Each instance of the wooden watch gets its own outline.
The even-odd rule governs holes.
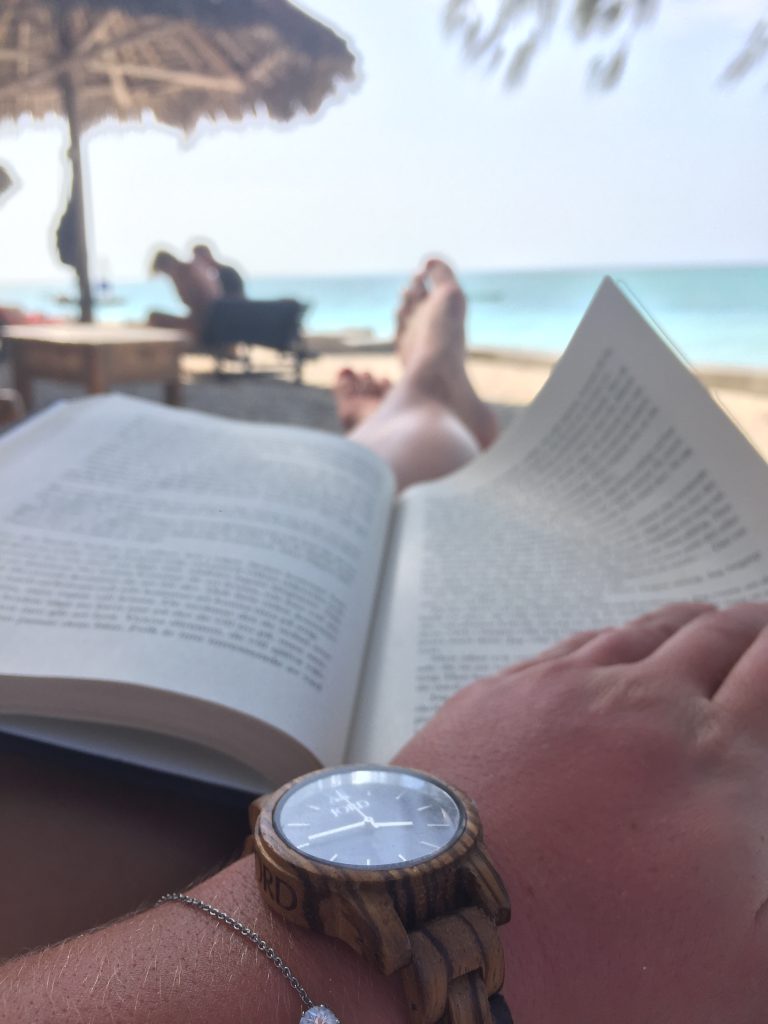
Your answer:
[[[305,775],[251,804],[251,822],[258,883],[269,906],[290,922],[342,940],[386,974],[401,973],[411,1024],[511,1024],[512,1019],[500,994],[504,973],[503,951],[496,927],[510,920],[509,896],[482,843],[482,830],[475,804],[465,795],[430,775],[395,766],[361,765],[321,770]]]

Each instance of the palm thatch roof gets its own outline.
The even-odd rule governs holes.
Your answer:
[[[274,120],[286,121],[303,112],[314,113],[340,81],[354,76],[354,58],[343,39],[284,0],[3,0],[0,9],[0,119],[63,114],[69,122],[73,195],[59,229],[67,233],[67,262],[75,266],[80,284],[82,320],[91,320],[92,306],[89,277],[80,136],[83,129],[109,116],[122,120],[136,120],[149,111],[162,123],[190,131],[201,118],[236,120],[263,110]]]
[[[188,130],[202,117],[236,120],[264,110],[274,120],[287,121],[301,112],[315,113],[339,82],[354,77],[354,58],[343,39],[284,0],[5,0],[0,11],[0,120],[24,115],[67,114],[60,82],[66,75],[76,90],[79,121],[83,128],[107,117],[133,121],[149,110],[162,123]]]

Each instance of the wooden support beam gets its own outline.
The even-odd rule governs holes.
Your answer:
[[[84,57],[79,51],[71,50],[49,63],[43,68],[13,81],[0,86],[0,98],[10,95],[20,94],[24,89],[36,87],[50,81],[55,87],[62,73],[78,69]],[[91,55],[97,55],[104,48],[118,48],[124,45],[135,44],[155,36],[173,31],[173,25],[165,20],[104,42],[100,47],[91,50]]]
[[[114,63],[83,57],[80,64],[90,70],[107,73],[116,71],[129,77],[150,81],[168,82],[183,88],[188,88],[239,94],[245,91],[245,86],[239,78],[212,75],[191,71],[123,62]]]
[[[103,49],[115,50],[127,46],[134,46],[163,35],[171,34],[176,30],[176,26],[166,18],[151,19],[148,17],[142,20],[140,28],[133,28],[128,32],[103,39],[91,39],[87,49],[82,45],[78,45],[76,52],[77,56],[98,56]],[[85,42],[87,37],[83,37]]]
[[[76,51],[81,54],[96,53],[116,65],[120,63],[114,47],[115,40],[120,38],[119,31],[123,15],[118,11],[113,10],[105,13],[77,43]],[[108,73],[111,95],[120,110],[128,115],[133,109],[133,98],[124,76],[118,70]],[[114,29],[116,35],[110,40],[109,33]]]
[[[113,24],[120,15],[114,11],[108,11],[102,15],[86,34],[77,41],[75,48],[75,52],[80,53],[86,52],[106,36]]]
[[[110,74],[110,81],[112,93],[119,109],[129,114],[134,108],[134,100],[125,78],[121,73],[115,71]]]
[[[194,27],[190,25],[184,34],[185,40],[192,49],[203,56],[212,66],[216,66],[224,74],[238,79],[246,89],[249,85],[248,79],[240,67],[232,60],[231,56],[221,49],[214,39],[206,37]]]

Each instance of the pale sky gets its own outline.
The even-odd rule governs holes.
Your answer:
[[[498,79],[462,61],[459,42],[443,35],[440,0],[312,0],[305,8],[335,26],[359,55],[360,82],[313,119],[280,128],[261,118],[236,126],[200,127],[191,141],[158,127],[98,126],[86,135],[84,148],[90,186],[92,269],[119,279],[144,279],[151,250],[160,244],[180,252],[191,238],[205,237],[251,275],[362,273],[408,270],[425,252],[444,252],[463,269],[751,262],[768,263],[768,63],[741,83],[723,88],[717,78],[766,7],[766,0],[662,0],[658,20],[636,36],[627,72],[615,92],[593,93],[584,86],[586,59],[595,47],[578,48],[567,33],[557,33],[520,90],[505,93]],[[49,279],[64,274],[52,254],[53,227],[62,208],[66,135],[63,121],[0,125],[0,162],[9,165],[20,186],[0,208],[0,280]]]

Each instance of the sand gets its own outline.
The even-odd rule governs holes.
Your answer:
[[[555,358],[522,351],[480,351],[472,353],[468,361],[468,372],[474,386],[482,398],[493,405],[503,425],[532,401],[545,382],[555,362]],[[768,370],[719,367],[695,367],[696,374],[715,400],[763,457],[768,461]],[[372,354],[353,349],[345,353],[329,353],[305,363],[303,377],[306,386],[302,389],[313,393],[301,402],[316,413],[330,393],[339,370],[346,366],[395,381],[401,372],[395,352],[376,352]],[[276,419],[292,415],[289,398],[286,408],[273,410]],[[337,430],[332,418],[326,416],[323,423],[312,420],[315,425]],[[189,368],[201,370],[200,357],[190,357]],[[264,393],[264,411],[271,402]]]
[[[289,382],[290,364],[267,350],[259,350],[252,363],[255,372],[244,376],[234,362],[227,367],[232,371],[224,380],[215,375],[213,361],[205,355],[190,355],[183,357],[184,402],[187,407],[246,420],[290,423],[338,431],[331,389],[340,369],[347,366],[395,381],[401,372],[396,355],[390,351],[361,351],[352,347],[341,353],[326,353],[305,362],[301,387]],[[503,426],[533,399],[544,384],[555,360],[529,352],[474,352],[468,361],[468,374],[481,397],[493,405]],[[768,375],[767,371],[719,368],[697,370],[704,385],[763,457],[768,461]],[[42,380],[35,385],[35,409],[41,408],[55,400],[82,394],[81,388]],[[157,400],[162,396],[159,385],[146,384],[124,389],[132,393]],[[0,386],[11,383],[8,364],[0,361]]]

